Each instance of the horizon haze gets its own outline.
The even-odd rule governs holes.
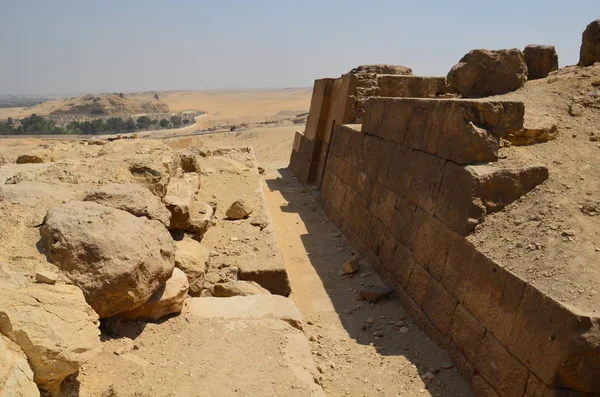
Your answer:
[[[600,1],[582,0],[575,4],[560,0],[519,2],[513,0],[486,4],[472,0],[462,1],[460,5],[446,2],[384,1],[369,3],[354,1],[289,1],[259,0],[251,3],[231,1],[119,1],[109,0],[101,2],[56,0],[51,2],[35,0],[3,0],[0,16],[0,50],[4,56],[0,69],[0,95],[53,95],[82,93],[310,87],[314,79],[338,76],[361,64],[385,63],[409,66],[416,75],[444,75],[470,50],[476,48],[523,48],[528,44],[550,44],[556,47],[561,67],[577,63],[582,33],[588,23],[600,16]]]

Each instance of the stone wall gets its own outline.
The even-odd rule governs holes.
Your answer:
[[[434,97],[442,93],[445,87],[445,77],[420,77],[409,75],[410,69],[402,67],[390,67],[386,65],[367,65],[367,67],[360,67],[336,79],[328,78],[315,80],[309,113],[304,133],[297,133],[290,161],[290,167],[303,183],[321,186],[323,174],[329,150],[330,138],[335,125],[363,122],[365,106],[369,98],[381,96],[396,97],[410,97],[427,98]],[[379,74],[372,72],[378,70],[388,73],[394,72],[398,74]],[[308,169],[298,165],[308,163]]]
[[[335,125],[324,170],[321,197],[323,207],[331,220],[395,289],[403,303],[432,339],[449,350],[457,366],[479,396],[550,396],[600,393],[600,319],[557,302],[481,253],[465,237],[489,213],[499,210],[545,180],[549,176],[545,167],[509,163],[498,159],[499,139],[523,128],[523,103],[499,101],[372,98],[367,101],[363,125]]]

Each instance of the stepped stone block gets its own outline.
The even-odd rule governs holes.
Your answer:
[[[445,77],[427,77],[407,75],[377,75],[377,81],[379,89],[378,96],[383,97],[403,97],[424,98],[433,97],[444,92],[446,81]]]
[[[367,133],[373,135],[461,164],[493,161],[497,161],[498,139],[523,128],[524,106],[522,102],[506,101],[485,101],[454,99],[381,98],[371,98],[368,102],[362,130]]]

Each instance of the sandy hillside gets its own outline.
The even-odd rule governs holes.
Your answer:
[[[312,88],[295,88],[289,89],[242,91],[219,91],[211,92],[189,91],[178,91],[158,92],[160,102],[166,104],[170,112],[205,111],[209,114],[202,120],[201,127],[209,127],[219,123],[232,123],[261,121],[267,118],[288,117],[300,113],[308,111]],[[66,98],[46,102],[31,108],[18,108],[0,109],[0,120],[8,117],[19,118],[26,117],[33,113],[44,115],[49,115],[61,109],[66,109],[70,99]],[[125,98],[132,103],[142,104],[155,102],[154,96],[155,92],[125,94]],[[135,107],[137,113],[142,113],[144,108],[140,106]]]

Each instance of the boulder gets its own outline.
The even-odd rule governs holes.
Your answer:
[[[61,382],[68,376],[76,372],[80,366],[101,352],[100,333],[98,326],[98,316],[86,302],[80,288],[68,285],[33,285],[19,290],[0,290],[0,332],[22,348],[27,356],[34,374],[34,380],[38,386],[56,396],[59,392]]]
[[[198,241],[184,236],[183,240],[175,241],[175,267],[182,270],[187,276],[189,283],[189,295],[194,296],[199,296],[204,286],[205,277],[210,255],[209,250],[202,245]]]
[[[151,193],[148,189],[140,185],[134,184],[118,184],[112,183],[97,188],[87,192],[84,201],[91,201],[106,206],[122,210],[139,217],[143,216],[148,218],[157,220],[167,227],[169,226],[171,214],[163,204],[159,198]]]
[[[450,91],[469,98],[474,98],[505,94],[522,87],[527,79],[527,67],[523,52],[518,49],[488,50],[484,49],[475,49],[466,54],[450,71],[447,76],[447,83]]]
[[[578,65],[581,66],[590,66],[596,62],[600,62],[600,18],[588,24],[582,35],[582,42],[580,50],[580,57]]]
[[[33,379],[33,373],[27,361],[27,358],[21,348],[10,340],[2,335],[0,335],[0,397],[39,397],[40,393]]]
[[[233,220],[237,220],[246,218],[254,211],[250,205],[247,201],[243,199],[239,199],[232,203],[226,212],[226,218]]]
[[[119,313],[116,318],[127,320],[132,320],[139,319],[151,321],[156,321],[163,317],[168,315],[181,313],[184,303],[188,293],[189,285],[188,280],[185,273],[179,269],[175,268],[172,275],[163,286],[158,289],[146,303],[139,307],[130,311]]]
[[[411,69],[401,65],[372,64],[374,65],[361,65],[353,69],[348,73],[353,74],[369,73],[378,74],[401,75],[411,75],[412,71]]]
[[[47,150],[42,149],[40,150],[35,150],[27,154],[23,154],[19,155],[16,161],[17,164],[42,163],[47,163],[52,161],[51,153]]]
[[[559,66],[557,53],[554,46],[546,45],[527,45],[524,50],[525,61],[526,61],[528,72],[528,80],[540,79],[547,77],[550,72],[557,70]]]
[[[270,292],[262,287],[258,283],[251,281],[246,281],[237,280],[233,281],[228,282],[215,284],[213,287],[212,295],[216,297],[222,297],[243,296],[263,294],[270,294]]]
[[[164,200],[166,207],[171,213],[171,219],[169,228],[172,230],[188,230],[190,219],[190,213],[195,194],[198,190],[200,186],[200,176],[195,173],[187,173],[179,178],[171,178],[167,187],[167,191]]]
[[[200,239],[206,232],[211,225],[214,215],[214,209],[212,205],[198,200],[194,200],[191,207],[189,223],[184,230],[192,234],[195,238]]]
[[[91,202],[72,201],[49,209],[40,232],[44,238],[48,257],[76,285],[82,289],[87,301],[102,318],[135,308],[146,302],[158,288],[170,278],[174,267],[174,244],[170,235],[160,222],[137,217],[127,212]]]

